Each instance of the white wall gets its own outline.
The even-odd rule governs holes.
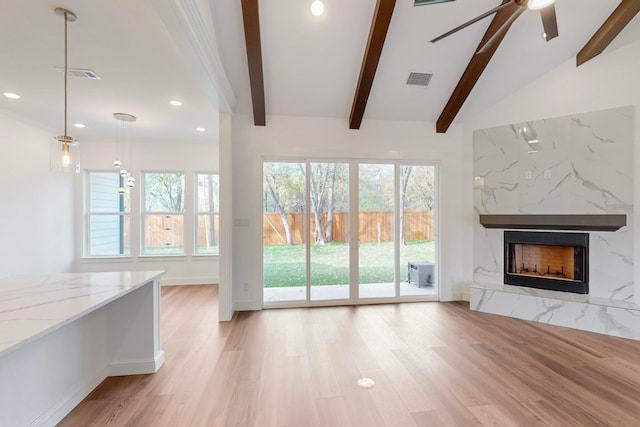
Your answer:
[[[67,272],[71,271],[74,257],[73,234],[74,213],[73,206],[73,175],[49,172],[49,144],[56,131],[42,128],[30,123],[9,116],[0,111],[0,139],[2,147],[0,158],[0,277],[22,275]]]
[[[640,144],[640,81],[637,76],[640,65],[640,42],[634,42],[611,52],[604,53],[576,69],[574,57],[532,83],[473,117],[467,118],[464,125],[464,143],[471,146],[473,130],[515,123],[593,111],[629,105],[635,106],[634,145],[634,223],[639,223],[640,215],[640,152],[637,148]],[[640,251],[634,249],[634,276],[636,301],[640,302]],[[634,232],[634,242],[640,241],[640,227],[635,227]]]
[[[76,250],[78,254],[76,270],[81,272],[92,271],[145,270],[168,270],[162,279],[162,284],[203,284],[218,283],[218,256],[193,256],[192,251],[194,237],[188,232],[185,236],[185,256],[139,257],[139,239],[132,239],[132,256],[124,259],[110,258],[83,258],[83,239],[84,213],[82,200],[83,182],[79,178],[76,187],[78,200],[75,206],[77,218],[76,225]],[[129,164],[128,155],[122,156],[123,167],[133,171],[137,184],[132,191],[132,218],[138,217],[140,204],[134,201],[140,199],[140,171],[177,171],[185,173],[186,196],[185,201],[185,230],[193,230],[193,190],[195,172],[219,172],[217,135],[212,141],[192,143],[170,142],[144,142],[136,141],[131,144],[133,148],[132,168]],[[115,158],[116,148],[115,142],[91,142],[83,144],[81,153],[83,170],[113,170],[112,163]],[[139,221],[132,221],[131,236],[140,236]]]
[[[346,119],[267,116],[267,127],[255,127],[249,117],[236,115],[233,119],[232,169],[233,203],[232,290],[235,309],[261,309],[262,215],[262,159],[278,157],[380,160],[395,160],[438,161],[440,171],[440,276],[441,300],[455,300],[463,298],[462,290],[466,289],[472,278],[472,253],[471,236],[473,232],[473,193],[471,175],[472,164],[471,147],[461,145],[462,136],[461,127],[452,126],[447,134],[436,134],[434,123],[386,121],[364,121],[360,130],[349,130]]]

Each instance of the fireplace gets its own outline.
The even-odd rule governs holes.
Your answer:
[[[588,279],[588,259],[589,233],[535,232],[504,231],[504,283],[536,288],[585,294],[589,292]]]

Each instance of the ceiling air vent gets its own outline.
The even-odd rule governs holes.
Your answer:
[[[406,83],[408,85],[421,86],[426,87],[429,83],[433,75],[434,74],[428,73],[421,73],[411,72]]]
[[[102,78],[93,71],[94,70],[85,69],[71,68],[67,68],[67,77],[81,78],[88,79],[100,79]],[[55,67],[59,72],[64,73],[64,67]]]
[[[452,1],[456,1],[454,0],[414,0],[414,6],[418,6],[435,4],[448,2]]]

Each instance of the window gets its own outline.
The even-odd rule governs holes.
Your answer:
[[[143,174],[144,188],[143,237],[143,255],[184,254],[184,207],[185,179],[183,173],[169,172],[147,172]]]
[[[196,210],[196,247],[195,249],[197,254],[219,254],[219,248],[218,234],[219,226],[219,175],[215,173],[198,173],[196,176],[196,199],[197,203]]]
[[[118,172],[96,172],[88,171],[87,175],[88,181],[88,193],[87,256],[113,256],[130,254],[130,198],[128,193],[119,194],[118,190],[123,184],[123,179]]]

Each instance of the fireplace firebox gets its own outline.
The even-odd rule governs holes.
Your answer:
[[[537,232],[504,231],[504,283],[536,288],[585,294],[589,293],[588,278],[588,261],[589,237],[588,233]]]

